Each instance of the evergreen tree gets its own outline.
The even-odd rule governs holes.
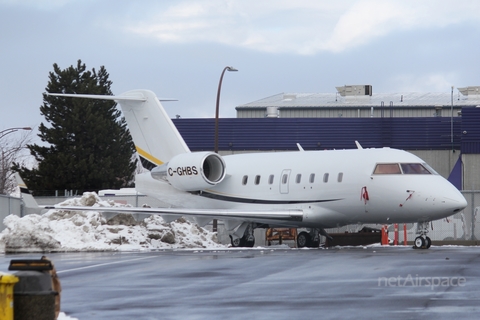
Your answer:
[[[124,187],[131,183],[136,166],[136,161],[134,157],[135,148],[123,117],[113,101],[49,96],[44,93],[43,104],[40,108],[41,113],[49,124],[41,123],[39,127],[39,138],[51,146],[27,145],[31,153],[38,162],[38,168],[30,169],[15,164],[13,169],[18,170],[30,189],[41,191],[61,190],[96,191],[107,188],[117,188]],[[110,88],[112,82],[108,79],[109,75],[103,65],[98,72],[86,70],[85,65],[79,59],[77,65],[61,70],[57,64],[53,65],[54,71],[49,73],[49,82],[45,90],[50,93],[66,93],[112,95]]]

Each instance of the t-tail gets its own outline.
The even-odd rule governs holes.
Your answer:
[[[117,96],[74,94],[57,94],[49,93],[50,96],[69,97],[97,99],[113,100],[120,104],[121,108],[134,142],[138,154],[144,167],[150,170],[167,162],[177,155],[191,152],[175,126],[165,111],[160,101],[152,91],[146,90],[132,90]]]

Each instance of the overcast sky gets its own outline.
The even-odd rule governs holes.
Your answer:
[[[354,84],[372,84],[374,93],[405,92],[450,92],[452,86],[459,87],[480,85],[480,1],[404,0],[395,1],[377,0],[338,1],[286,0],[267,1],[249,0],[122,1],[116,0],[0,0],[0,130],[18,126],[36,126],[45,121],[39,110],[52,66],[56,62],[63,70],[81,59],[89,69],[105,66],[110,75],[114,95],[132,89],[150,89],[162,98],[174,98],[180,101],[163,103],[171,118],[178,114],[185,118],[214,116],[217,87],[224,66],[233,66],[240,71],[226,73],[222,85],[220,117],[236,117],[235,106],[283,92],[335,93],[335,86]]]

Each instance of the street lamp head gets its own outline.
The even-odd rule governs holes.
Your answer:
[[[28,127],[12,127],[14,128],[10,128],[0,131],[0,138],[2,138],[8,134],[15,132],[19,130],[32,130],[32,128]]]
[[[228,71],[237,71],[239,70],[233,67],[229,66],[225,69]]]

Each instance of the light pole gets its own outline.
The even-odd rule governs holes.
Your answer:
[[[238,71],[238,70],[230,66],[228,66],[223,69],[219,82],[217,94],[216,103],[215,124],[215,133],[214,148],[214,152],[218,154],[218,129],[219,123],[218,125],[219,119],[219,108],[220,96],[221,88],[223,77],[226,71]]]
[[[10,128],[0,131],[0,138],[2,138],[8,134],[12,133],[19,130],[32,130],[32,128],[28,127],[13,127],[15,128]]]
[[[233,71],[238,71],[238,70],[230,66],[228,66],[223,69],[219,82],[217,93],[216,103],[215,122],[215,127],[214,148],[214,152],[218,154],[218,140],[219,112],[219,108],[220,96],[221,88],[223,77],[226,71],[235,72]],[[217,232],[217,219],[213,219],[213,225],[212,230],[213,232]]]

